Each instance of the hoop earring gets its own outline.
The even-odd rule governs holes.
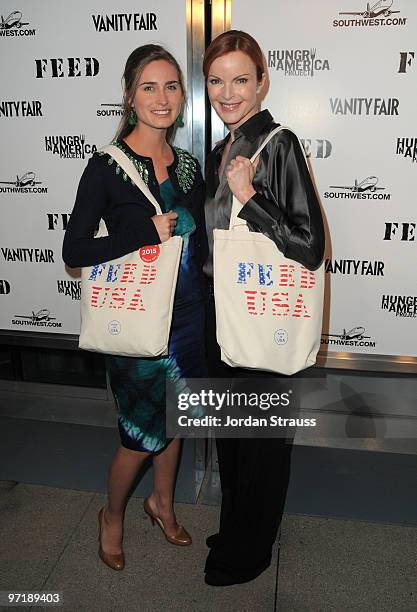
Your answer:
[[[134,107],[132,106],[129,113],[128,121],[128,125],[133,126],[135,126],[137,122],[137,115]]]

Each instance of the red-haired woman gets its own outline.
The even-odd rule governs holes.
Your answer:
[[[260,96],[265,83],[265,66],[262,52],[257,42],[248,33],[232,30],[220,35],[211,43],[205,54],[203,67],[210,103],[229,130],[227,137],[217,145],[207,159],[205,216],[209,247],[209,255],[204,265],[204,271],[209,283],[208,338],[209,369],[211,377],[251,377],[253,371],[231,368],[221,362],[215,332],[215,315],[213,295],[213,228],[228,229],[233,194],[243,206],[238,216],[246,221],[252,231],[260,231],[271,239],[286,257],[298,261],[311,270],[318,267],[324,255],[324,231],[320,207],[298,139],[291,131],[283,129],[272,138],[260,154],[258,164],[251,164],[250,159],[267,136],[277,126],[268,110],[260,111]],[[206,562],[206,582],[215,587],[253,580],[270,565],[272,548],[280,525],[289,478],[291,443],[283,438],[267,439],[218,439],[217,445],[222,492],[222,504],[219,533],[208,538],[207,543],[211,549]],[[266,372],[257,372],[258,377],[268,377]]]

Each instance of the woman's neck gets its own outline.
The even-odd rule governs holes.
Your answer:
[[[235,130],[239,128],[252,118],[254,116],[260,112],[260,108],[261,107],[257,106],[256,107],[252,109],[253,110],[249,112],[241,123],[229,125],[227,123],[227,128],[229,129],[230,135],[230,143],[234,142],[235,136]]]
[[[171,150],[166,140],[166,130],[162,129],[154,129],[143,124],[137,124],[132,132],[129,133],[124,139],[130,148],[140,155],[147,157],[165,157],[171,155]]]

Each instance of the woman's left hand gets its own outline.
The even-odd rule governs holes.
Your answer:
[[[256,192],[252,184],[255,173],[258,160],[257,160],[252,164],[250,160],[242,156],[236,156],[226,168],[226,175],[230,189],[234,195],[243,206]]]

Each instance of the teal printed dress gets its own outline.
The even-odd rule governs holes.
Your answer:
[[[107,358],[108,375],[118,408],[118,422],[122,445],[131,450],[157,452],[165,447],[169,441],[165,434],[165,381],[167,377],[175,381],[188,377],[206,377],[205,363],[202,266],[207,250],[203,207],[204,185],[198,161],[185,150],[172,146],[174,161],[167,169],[169,178],[159,186],[151,159],[137,154],[123,141],[116,140],[113,144],[121,148],[130,159],[164,211],[175,210],[178,215],[175,234],[183,237],[183,247],[176,289],[167,357],[141,359],[111,356]],[[72,268],[90,266],[115,259],[145,246],[160,243],[160,239],[152,218],[155,214],[155,208],[124,172],[113,158],[101,152],[95,154],[90,158],[79,183],[75,204],[66,230],[62,253],[65,263]],[[98,239],[93,236],[101,218],[105,220],[109,235]]]
[[[165,379],[177,380],[188,377],[204,377],[206,373],[203,330],[204,326],[204,307],[200,282],[200,273],[196,259],[196,222],[189,210],[182,203],[181,195],[175,188],[174,181],[169,178],[158,186],[162,212],[177,211],[177,222],[174,234],[183,237],[183,246],[175,296],[168,352],[168,356],[152,358],[136,358],[113,356],[107,357],[107,366],[111,387],[115,397],[118,410],[118,424],[122,445],[132,450],[157,452],[165,447],[169,441],[165,434]],[[189,170],[184,167],[184,181],[190,181]],[[123,143],[122,149],[126,152],[127,146]]]

